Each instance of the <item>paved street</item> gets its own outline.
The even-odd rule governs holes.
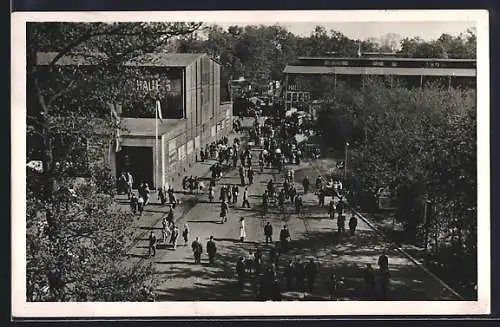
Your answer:
[[[279,237],[279,231],[285,223],[291,232],[292,249],[280,258],[278,273],[282,274],[284,265],[291,259],[308,260],[314,256],[320,267],[313,292],[305,294],[286,289],[283,282],[283,300],[328,300],[328,278],[333,272],[345,278],[345,291],[342,297],[347,300],[363,300],[363,285],[362,270],[368,262],[376,269],[378,256],[387,248],[391,273],[389,300],[454,300],[453,295],[436,280],[395,249],[366,224],[362,219],[358,219],[358,228],[355,236],[345,236],[340,241],[336,235],[336,220],[329,219],[326,208],[318,208],[316,195],[310,193],[303,196],[305,211],[303,218],[296,215],[294,208],[288,203],[284,213],[272,207],[266,218],[262,217],[260,206],[261,202],[260,196],[265,190],[267,181],[272,178],[277,184],[282,182],[284,173],[278,174],[277,170],[265,169],[264,174],[257,173],[253,185],[249,186],[251,209],[241,208],[243,190],[240,185],[240,194],[237,206],[229,208],[228,221],[224,225],[219,222],[220,202],[209,203],[206,194],[182,196],[183,203],[176,213],[176,223],[181,230],[186,222],[190,229],[189,241],[186,247],[181,236],[176,250],[169,246],[160,246],[154,258],[147,258],[148,248],[147,235],[152,229],[161,240],[161,216],[168,211],[168,206],[152,205],[147,207],[143,217],[137,220],[133,246],[129,250],[131,264],[142,264],[151,260],[155,263],[157,277],[160,283],[157,291],[157,301],[243,300],[255,300],[257,285],[255,278],[248,280],[242,292],[237,287],[235,270],[236,260],[259,247],[263,249],[265,261],[269,259],[268,253],[270,245],[265,245],[263,227],[266,221],[272,222],[274,241]],[[218,252],[215,266],[209,266],[206,252],[202,258],[202,265],[195,265],[190,243],[198,236],[206,251],[206,243],[211,235],[215,238]],[[306,162],[294,167],[297,191],[302,192],[301,181],[306,174],[313,183],[319,172]],[[217,184],[215,195],[217,202],[221,184],[240,184],[237,170],[231,170]],[[247,236],[243,244],[239,239],[239,218],[244,216]],[[258,151],[253,149],[253,158],[257,157]]]

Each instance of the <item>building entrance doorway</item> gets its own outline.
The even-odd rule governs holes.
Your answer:
[[[116,154],[116,162],[117,176],[119,177],[122,172],[131,172],[134,181],[133,188],[136,189],[140,183],[147,183],[150,189],[154,188],[153,181],[153,147],[140,147],[122,146],[122,150]]]

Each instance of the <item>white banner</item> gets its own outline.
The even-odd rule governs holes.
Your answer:
[[[191,154],[193,151],[193,142],[191,139],[187,144],[187,155]]]

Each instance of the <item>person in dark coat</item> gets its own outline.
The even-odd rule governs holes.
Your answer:
[[[130,202],[130,206],[132,211],[134,215],[137,213],[138,205],[138,199],[134,193],[131,194]]]
[[[254,175],[255,173],[252,167],[250,166],[247,172],[247,174],[250,186],[252,184],[253,184]]]
[[[217,252],[216,245],[213,239],[213,236],[210,236],[209,241],[208,241],[206,246],[207,252],[209,259],[209,264],[212,265],[214,264],[215,257]]]
[[[288,249],[288,245],[290,238],[290,234],[288,230],[286,225],[285,225],[280,232],[280,242],[284,252],[286,252]]]
[[[238,197],[239,193],[239,189],[237,185],[235,184],[234,186],[233,184],[232,191],[233,204],[234,206],[237,202]]]
[[[265,241],[267,245],[268,243],[269,242],[273,243],[272,239],[273,229],[271,224],[269,223],[271,222],[267,222],[265,226],[264,227]]]
[[[307,177],[307,175],[303,180],[302,184],[304,189],[304,193],[307,194],[308,192],[310,183]]]
[[[203,149],[201,149],[199,154],[200,158],[200,161],[203,162],[204,162],[205,158],[205,155]]]
[[[245,176],[243,166],[240,166],[239,169],[239,173],[240,181],[242,186],[245,186]]]
[[[276,280],[273,280],[271,286],[270,299],[273,301],[280,301],[282,300],[281,287],[278,279],[274,279]]]
[[[338,218],[339,217],[343,215],[344,205],[343,201],[341,200],[337,203],[336,210],[338,214]]]
[[[335,205],[333,200],[331,200],[328,207],[328,211],[330,219],[334,219],[335,217]]]
[[[298,260],[295,266],[295,275],[296,285],[296,289],[298,292],[302,292],[304,291],[305,271],[303,263],[299,260]]]
[[[197,236],[196,238],[192,243],[191,248],[192,246],[193,255],[194,253],[195,264],[201,264],[201,255],[203,252],[202,244],[199,242],[199,238]]]
[[[305,268],[305,274],[307,278],[308,290],[310,292],[312,292],[314,284],[317,274],[317,265],[314,261],[314,259],[310,259]]]
[[[343,234],[345,231],[345,219],[346,219],[344,215],[340,215],[338,218],[337,222],[338,232],[339,234]]]
[[[355,233],[355,232],[357,225],[357,218],[353,215],[352,215],[349,221],[350,236],[351,235],[352,237]]]

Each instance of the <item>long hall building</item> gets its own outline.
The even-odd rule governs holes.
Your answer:
[[[387,57],[338,57],[326,56],[324,57],[299,57],[297,61],[286,66],[284,70],[285,76],[283,96],[286,110],[290,110],[293,106],[307,111],[310,104],[321,96],[318,92],[318,84],[330,81],[335,89],[341,86],[357,88],[362,87],[368,76],[380,76],[389,86],[397,81],[409,87],[421,87],[430,82],[437,82],[448,87],[454,87],[459,86],[475,88],[476,84],[476,59],[439,59],[417,58]]]
[[[126,171],[131,172],[134,178],[134,188],[138,183],[145,182],[152,188],[158,188],[179,181],[190,169],[197,159],[199,151],[211,142],[228,135],[232,129],[232,103],[228,102],[222,103],[220,97],[220,65],[205,54],[171,53],[152,53],[138,57],[123,64],[117,69],[128,70],[123,72],[124,77],[118,88],[118,101],[110,105],[119,116],[121,131],[116,141],[109,145],[109,161],[113,175],[117,176]],[[91,60],[89,56],[69,55],[59,59],[55,65],[62,67],[88,66],[90,70],[97,64]],[[37,54],[37,65],[46,67],[57,54],[46,52]],[[156,120],[156,101],[160,100],[162,120]]]

